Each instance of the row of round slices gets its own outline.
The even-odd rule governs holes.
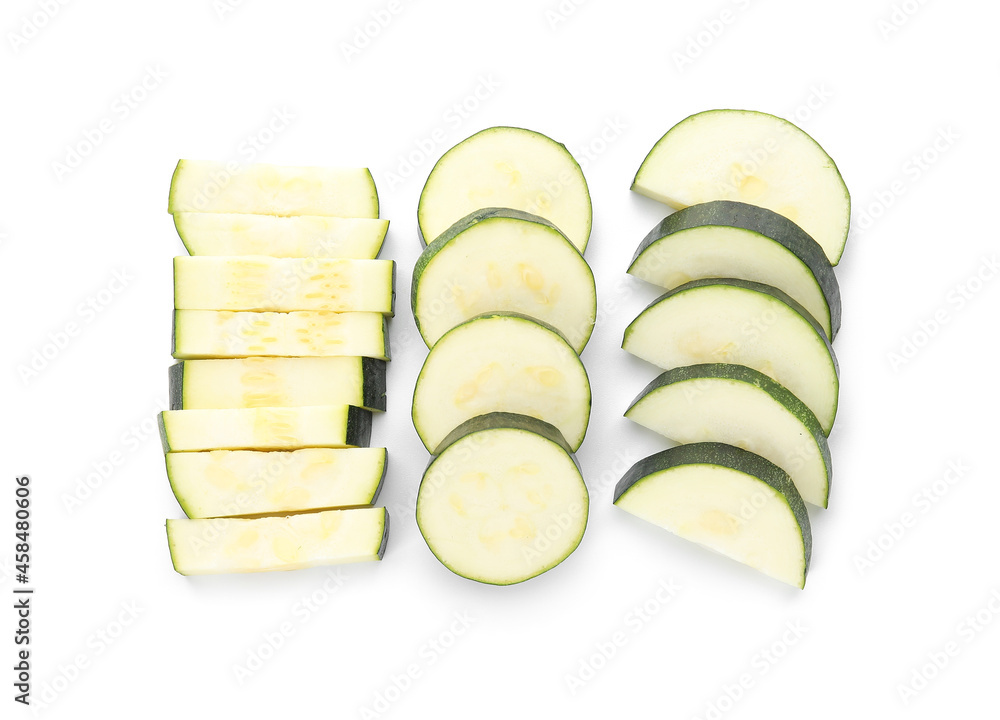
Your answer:
[[[783,119],[756,111],[714,110],[692,115],[670,129],[652,148],[636,174],[632,190],[676,208],[641,241],[628,272],[665,290],[625,330],[623,349],[665,370],[636,397],[625,416],[681,444],[636,462],[616,486],[615,504],[631,513],[797,587],[803,588],[811,556],[812,536],[805,503],[826,508],[833,468],[827,440],[838,408],[839,369],[831,344],[840,326],[841,298],[833,265],[840,261],[850,226],[850,196],[831,157],[805,132]]]
[[[588,429],[591,403],[590,381],[579,356],[590,337],[597,315],[595,279],[583,255],[591,232],[592,204],[582,169],[564,146],[537,132],[513,127],[493,127],[475,134],[447,151],[432,169],[421,194],[418,211],[419,230],[426,247],[416,263],[410,290],[414,319],[429,351],[415,384],[412,409],[413,426],[433,458],[422,477],[415,506],[418,526],[432,553],[455,574],[484,583],[508,585],[540,575],[570,555],[583,537],[589,511],[589,495],[574,454]]]
[[[377,259],[389,224],[379,218],[377,191],[366,168],[302,167],[180,160],[172,178],[168,210],[190,255],[174,258],[174,364],[169,373],[171,409],[159,415],[169,483],[187,518],[167,520],[168,543],[175,571],[185,575],[282,570],[383,558],[390,522],[385,508],[374,506],[385,475],[387,448],[370,447],[372,411],[385,411],[385,380],[388,345],[385,318],[393,313],[394,263]]]

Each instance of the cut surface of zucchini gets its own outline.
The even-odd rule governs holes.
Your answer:
[[[378,218],[379,208],[377,193],[372,176],[367,168],[284,166],[260,163],[247,165],[220,162],[181,159],[178,163],[172,177],[168,205],[168,213],[189,212],[253,214],[283,216],[330,216],[354,218]]]
[[[423,243],[430,243],[453,224],[470,213],[484,207],[506,207],[538,215],[553,223],[583,253],[591,233],[592,209],[589,191],[581,168],[565,146],[540,133],[516,127],[493,127],[478,132],[447,151],[432,168],[421,194],[418,207],[418,223]]]
[[[387,464],[386,448],[307,448],[292,451],[235,451],[173,452],[165,454],[167,474],[175,496],[189,518],[203,518],[284,513],[373,504],[381,488]]]
[[[385,411],[386,362],[364,357],[249,357],[237,359],[191,360],[176,363],[169,368],[170,410],[268,407],[283,407],[348,404],[379,411]]]
[[[284,357],[308,356],[319,357],[363,356],[383,360],[389,360],[389,338],[384,315],[377,313],[337,313],[321,311],[298,311],[285,313],[194,310],[175,310],[174,315],[172,355],[177,360],[225,358],[241,358],[249,356]]]
[[[319,258],[273,258],[261,256],[219,257],[200,257],[180,256],[174,258],[174,301],[176,309],[285,312],[294,311],[372,312],[393,315],[395,264],[390,260],[366,260]]]
[[[416,381],[412,409],[414,427],[428,451],[433,452],[452,430],[471,417],[497,411],[525,414],[558,427],[573,451],[581,445],[589,422],[591,397],[589,380],[584,366],[571,346],[555,329],[517,313],[489,313],[471,319],[450,330],[431,348]]]
[[[284,517],[190,519],[168,519],[166,523],[167,537],[174,569],[182,575],[196,575],[302,569],[317,566],[382,560],[388,536],[389,520],[386,508],[378,507],[349,509],[297,514]]]
[[[804,587],[811,553],[811,530],[805,505],[787,474],[772,463],[750,452],[720,443],[698,443],[678,446],[640,460],[622,477],[615,489],[615,505],[642,519],[754,568],[774,578],[800,588]]]
[[[454,431],[424,473],[417,496],[416,513],[418,526],[431,551],[443,564],[458,575],[484,583],[506,585],[525,581],[554,567],[575,551],[585,531],[589,509],[589,496],[579,468],[559,430],[534,418],[507,413],[492,413],[469,420]]]
[[[388,220],[313,216],[286,217],[243,213],[176,212],[173,217],[177,232],[191,256],[233,256],[256,255],[276,257],[308,257],[374,259],[378,256],[388,229]]]
[[[429,347],[454,326],[479,314],[494,311],[513,311],[538,319],[551,325],[563,334],[578,353],[582,351],[592,333],[597,311],[596,287],[592,271],[575,246],[552,224],[538,216],[506,208],[485,208],[474,212],[455,223],[427,246],[415,264],[411,289],[411,304],[418,329]]]
[[[831,456],[826,436],[811,410],[788,390],[764,374],[745,366],[728,364],[703,364],[676,368],[662,373],[641,392],[625,413],[626,417],[679,443],[722,442],[753,452],[776,464],[788,473],[805,502],[827,508],[832,470]]]
[[[801,304],[820,324],[831,342],[839,328],[841,319],[841,297],[836,275],[821,247],[792,221],[767,209],[733,201],[715,201],[687,207],[666,217],[639,244],[628,273],[668,290],[694,279],[715,278],[737,278],[776,286]]]
[[[314,447],[360,447],[369,445],[371,429],[371,412],[354,406],[337,405],[282,408],[217,409],[164,411],[159,414],[159,425],[164,452],[182,452],[212,450],[283,450]]]
[[[746,365],[774,379],[803,401],[815,414],[825,433],[829,434],[836,416],[839,392],[838,366],[831,346],[820,326],[793,300],[776,288],[758,283],[734,279],[708,279],[692,281],[669,291],[650,304],[626,329],[622,347],[629,352],[664,369],[707,363],[725,363]]]
[[[792,220],[820,244],[832,264],[837,265],[843,252],[850,225],[850,195],[835,163],[817,142],[791,122],[757,111],[721,109],[697,113],[676,124],[654,145],[638,170],[632,185],[634,191],[678,209],[713,200],[735,200],[767,208]]]

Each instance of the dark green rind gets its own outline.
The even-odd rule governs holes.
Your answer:
[[[589,238],[593,228],[593,205],[588,184],[580,164],[566,146],[539,132],[515,126],[494,126],[477,132],[453,146],[440,157],[428,175],[428,181],[438,166],[448,155],[454,149],[475,137],[481,134],[497,130],[512,130],[525,132],[540,136],[562,148],[575,165],[584,181],[584,185],[587,190],[587,194],[590,201],[590,212],[588,234],[587,240],[584,241],[584,248],[576,248],[582,255],[589,243]],[[421,207],[427,187],[426,180],[418,200],[417,219],[418,236],[422,245],[426,247],[428,243],[424,236],[420,220]]]
[[[387,362],[391,360],[390,343],[390,337],[387,318],[383,315],[382,321],[383,343],[385,357],[383,361]],[[377,360],[381,358],[373,358]]]
[[[386,390],[387,361],[380,360],[373,358],[361,357],[362,395],[364,407],[368,409],[383,411],[387,410]]]
[[[509,429],[520,430],[541,436],[559,446],[576,461],[575,454],[559,429],[548,422],[523,414],[499,411],[473,417],[463,422],[448,434],[435,449],[428,468],[436,458],[451,445],[465,437],[479,432],[497,429]]]
[[[820,337],[829,353],[837,376],[839,379],[839,364],[831,344],[822,328],[802,306],[781,290],[770,285],[732,278],[708,278],[710,279],[693,280],[665,293],[652,301],[626,329],[624,335],[627,338],[635,322],[648,310],[668,298],[686,291],[708,286],[719,285],[728,286],[769,295],[787,305],[797,313]],[[834,408],[834,418],[837,412]]]
[[[807,138],[828,158],[830,165],[840,179],[847,202],[848,216],[848,223],[838,256],[834,259],[828,259],[832,265],[837,265],[842,257],[850,231],[851,198],[850,193],[839,169],[829,154],[814,138],[792,122],[773,114],[742,109],[720,108],[703,111],[690,115],[674,125],[654,144],[641,163],[631,183],[630,190],[635,191],[635,187],[638,177],[646,163],[660,144],[664,141],[668,134],[685,122],[704,114],[719,112],[725,112],[766,115],[790,126]]]
[[[734,201],[718,200],[690,206],[667,216],[648,233],[638,246],[628,269],[629,274],[642,254],[653,245],[669,235],[691,229],[708,226],[724,226],[746,230],[768,238],[786,248],[802,262],[814,277],[828,305],[831,330],[830,341],[835,337],[841,326],[842,304],[839,286],[834,270],[821,246],[807,233],[786,217],[765,208]]]
[[[476,433],[497,430],[516,430],[537,435],[559,446],[570,458],[577,470],[584,493],[585,505],[582,509],[584,520],[583,527],[576,544],[564,557],[533,575],[509,582],[495,582],[475,577],[460,574],[448,565],[434,550],[427,541],[419,522],[419,505],[420,491],[418,487],[416,515],[418,519],[418,527],[430,551],[441,564],[456,575],[473,581],[496,586],[506,586],[515,585],[539,576],[559,565],[575,552],[585,534],[589,521],[589,495],[580,464],[559,430],[555,426],[533,417],[515,413],[493,412],[471,418],[460,425],[439,445],[427,466],[421,479],[421,485],[440,455],[452,444],[465,437]]]
[[[369,168],[364,168],[368,176],[371,185],[372,197],[374,201],[375,219],[378,219],[380,214],[380,204],[376,184]]]
[[[165,426],[163,412],[159,412],[157,416],[158,429],[161,441],[161,445],[164,453],[167,453],[171,451],[167,432]]]
[[[176,308],[172,313],[171,343],[171,356],[176,357],[177,333],[177,312]]]
[[[704,442],[677,446],[654,454],[638,461],[626,472],[616,485],[613,503],[617,503],[630,489],[650,475],[682,466],[693,465],[704,465],[724,467],[756,478],[769,486],[784,498],[801,530],[804,557],[803,584],[809,568],[812,544],[811,529],[805,504],[787,473],[766,459],[754,453],[724,443]]]
[[[382,472],[378,483],[368,504],[374,504],[377,500],[383,488],[387,472],[389,457],[387,448],[383,448]]]
[[[168,369],[168,398],[170,410],[178,410],[183,409],[184,405],[183,389],[184,369],[184,360],[171,365]]]
[[[347,419],[345,437],[345,444],[352,447],[369,447],[372,427],[372,415],[371,411],[355,406],[347,405]]]
[[[642,401],[661,388],[679,383],[704,379],[718,379],[742,382],[757,387],[770,396],[803,424],[815,440],[827,472],[827,496],[833,479],[832,458],[827,437],[814,413],[796,396],[782,385],[768,376],[748,366],[724,363],[706,363],[697,365],[677,367],[664,372],[651,381],[635,398],[624,413],[625,417],[629,417],[629,412]]]
[[[564,240],[567,245],[583,259],[579,249],[550,221],[540,216],[512,208],[489,207],[477,210],[460,219],[427,245],[415,263],[412,277],[410,299],[411,309],[418,331],[423,335],[417,313],[418,288],[422,274],[432,259],[453,240],[471,228],[481,223],[495,219],[511,219],[529,222],[548,227]],[[584,343],[584,347],[593,331],[593,326]],[[584,266],[593,272],[584,258]],[[498,257],[502,257],[502,252],[498,252]]]
[[[383,532],[380,545],[377,551],[377,556],[380,561],[383,559],[387,544],[389,535],[390,517],[387,509],[383,507]]]
[[[577,357],[583,370],[588,382],[588,389],[590,389],[589,375],[584,364],[572,346],[559,330],[544,322],[523,314],[511,311],[498,311],[483,313],[473,317],[455,326],[442,336],[435,345],[435,347],[439,344],[450,334],[456,331],[466,325],[485,318],[500,317],[519,319],[541,326],[554,334],[564,342],[568,351]],[[591,390],[587,405],[588,413],[588,421],[587,425],[589,429],[589,413],[592,408],[593,398]],[[416,428],[414,415],[415,407],[411,403],[411,420]],[[424,362],[425,366],[430,356],[429,352]],[[586,429],[584,435],[581,439],[581,445],[586,435]],[[420,373],[418,373],[417,381],[419,381]],[[488,413],[480,417],[494,414]],[[438,449],[442,446],[439,442]],[[544,422],[539,419],[535,419],[540,422]],[[438,452],[432,452],[434,456]],[[513,415],[517,413],[507,413]],[[450,437],[451,433],[445,437]],[[567,443],[564,438],[563,443]],[[427,448],[430,453],[431,448]],[[416,395],[414,392],[414,399]]]
[[[391,288],[390,309],[389,316],[395,316],[396,289],[396,275],[397,265],[394,260],[390,260],[391,264]]]

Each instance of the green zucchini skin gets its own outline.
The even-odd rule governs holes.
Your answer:
[[[833,478],[833,470],[832,457],[827,436],[815,415],[799,398],[781,384],[764,374],[748,366],[725,363],[706,363],[697,365],[678,367],[665,371],[651,381],[634,399],[625,413],[626,417],[633,407],[647,396],[660,388],[679,383],[709,379],[733,380],[757,387],[769,395],[800,421],[806,428],[814,440],[826,470],[827,488],[827,497]]]
[[[390,522],[390,517],[388,509],[384,508],[383,532],[381,542],[377,552],[377,556],[380,561],[383,559],[388,542]],[[379,489],[381,489],[381,485],[380,483]]]
[[[379,359],[365,357],[361,358],[363,379],[362,394],[366,407],[385,411],[387,407],[386,400],[386,384],[387,362]],[[386,339],[389,334],[386,330]]]
[[[811,554],[812,542],[809,519],[805,504],[787,473],[776,465],[754,453],[723,443],[706,442],[676,446],[639,460],[626,472],[616,485],[613,502],[615,503],[635,485],[649,475],[683,465],[713,465],[723,467],[753,476],[770,486],[786,501],[802,531],[801,535],[804,547],[805,575],[808,571]]]
[[[359,447],[369,447],[370,443],[372,427],[372,412],[368,410],[355,406],[348,406],[348,414],[346,434],[346,441],[348,445]]]
[[[548,422],[523,414],[500,411],[495,411],[471,418],[463,422],[448,434],[435,449],[429,462],[428,466],[452,444],[469,435],[495,429],[515,429],[533,433],[544,437],[565,450],[579,467],[575,454],[559,429]]]
[[[842,304],[839,284],[834,270],[821,246],[807,233],[791,220],[771,210],[736,201],[718,200],[690,206],[665,217],[646,235],[637,248],[631,261],[629,271],[645,250],[660,240],[674,233],[704,226],[725,226],[742,229],[762,235],[780,244],[798,257],[814,276],[829,307],[831,331],[830,341],[835,337],[841,326]]]
[[[180,361],[168,367],[168,401],[170,410],[178,410],[183,409],[184,403],[183,392],[184,362]]]

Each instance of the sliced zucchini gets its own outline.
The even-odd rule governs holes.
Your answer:
[[[721,364],[703,364],[670,369],[652,381],[637,397],[625,413],[626,417],[679,443],[714,441],[730,444],[756,453],[787,471],[804,501],[827,508],[832,469],[831,456],[826,436],[812,411],[788,390],[764,374],[743,365]]]
[[[212,450],[283,450],[314,447],[340,448],[368,446],[371,432],[371,412],[354,406],[336,405],[283,408],[211,409],[162,411],[159,415],[159,426],[164,452],[182,452]]]
[[[724,109],[707,111],[690,116],[674,126],[654,145],[638,170],[632,185],[632,190],[678,209],[713,200],[736,200],[771,209],[793,221],[818,242],[833,265],[838,263],[843,252],[850,224],[850,195],[835,163],[816,141],[792,123],[772,115],[754,111]]]
[[[678,446],[640,460],[628,470],[616,486],[614,504],[633,515],[752,567],[772,577],[800,588],[804,587],[811,553],[811,529],[805,505],[787,474],[774,464],[748,451],[720,443],[698,443]]]
[[[219,257],[200,257],[180,256],[174,258],[174,301],[176,309],[285,312],[292,311],[370,312],[393,315],[395,265],[394,261],[316,258],[273,258],[261,256]]]
[[[587,373],[579,357],[565,339],[552,327],[515,313],[488,313],[469,320],[448,331],[431,349],[416,380],[412,406],[414,427],[428,451],[433,452],[453,429],[470,418],[496,411],[519,413],[551,423],[559,429],[574,452],[582,442],[589,422],[591,394]]]
[[[172,354],[178,360],[224,358],[238,358],[250,356],[310,356],[315,357],[358,356],[389,360],[389,338],[384,316],[378,313],[343,313],[304,311],[283,313],[194,310],[176,310],[174,314]]]
[[[376,188],[368,168],[349,168],[282,166],[261,163],[242,166],[234,162],[183,160],[178,162],[172,178],[168,204],[168,213],[191,212],[255,214],[281,216],[328,216],[358,218],[378,218],[379,206]]]
[[[387,232],[389,221],[380,219],[309,216],[282,217],[278,216],[235,213],[176,212],[173,216],[176,229],[188,252],[194,256],[228,256],[259,255],[275,257],[311,257],[373,259],[378,256]]]
[[[666,217],[646,236],[637,249],[628,273],[669,290],[693,279],[729,277],[759,282],[777,287],[801,304],[820,324],[831,342],[839,328],[841,320],[841,296],[835,273],[821,247],[799,227],[783,216],[763,208],[733,201],[714,201],[684,208]]]
[[[588,264],[573,244],[551,223],[536,215],[506,208],[485,208],[467,215],[438,236],[423,252],[415,264],[411,289],[411,304],[418,329],[429,347],[454,326],[476,315],[491,311],[515,311],[536,318],[553,326],[563,334],[578,353],[582,351],[590,336],[596,319],[597,303],[594,276]]]
[[[771,286],[737,279],[707,279],[692,281],[669,291],[651,303],[626,329],[622,347],[629,352],[664,369],[706,363],[729,363],[749,366],[774,379],[798,397],[813,411],[825,433],[829,434],[836,415],[839,391],[838,367],[833,350],[821,328],[801,306],[781,291]]]
[[[531,579],[560,563],[576,549],[586,529],[590,498],[579,467],[566,441],[554,426],[523,415],[497,412],[467,420],[448,436],[425,471],[418,490],[416,516],[419,529],[432,553],[449,569],[462,577],[494,585],[508,585]]]
[[[493,127],[478,132],[447,151],[434,166],[423,188],[418,205],[418,222],[422,240],[428,244],[456,222],[475,210],[485,207],[507,207],[542,216],[558,227],[582,253],[585,249],[591,232],[592,208],[588,187],[581,168],[565,146],[540,133],[516,127]]]
[[[249,357],[236,359],[196,360],[178,362],[169,368],[170,409],[211,409],[350,404],[372,410],[385,411],[386,361],[360,357],[293,357],[287,358]]]
[[[381,488],[387,464],[386,448],[308,448],[291,451],[243,451],[167,452],[166,457],[167,474],[175,496],[187,516],[193,518],[240,516],[319,510],[340,507],[369,505],[374,503]]]
[[[389,518],[385,507],[336,510],[298,514],[282,517],[192,519],[169,519],[165,522],[173,567],[181,575],[196,575],[302,569],[317,566],[381,560],[384,554],[389,528]]]

